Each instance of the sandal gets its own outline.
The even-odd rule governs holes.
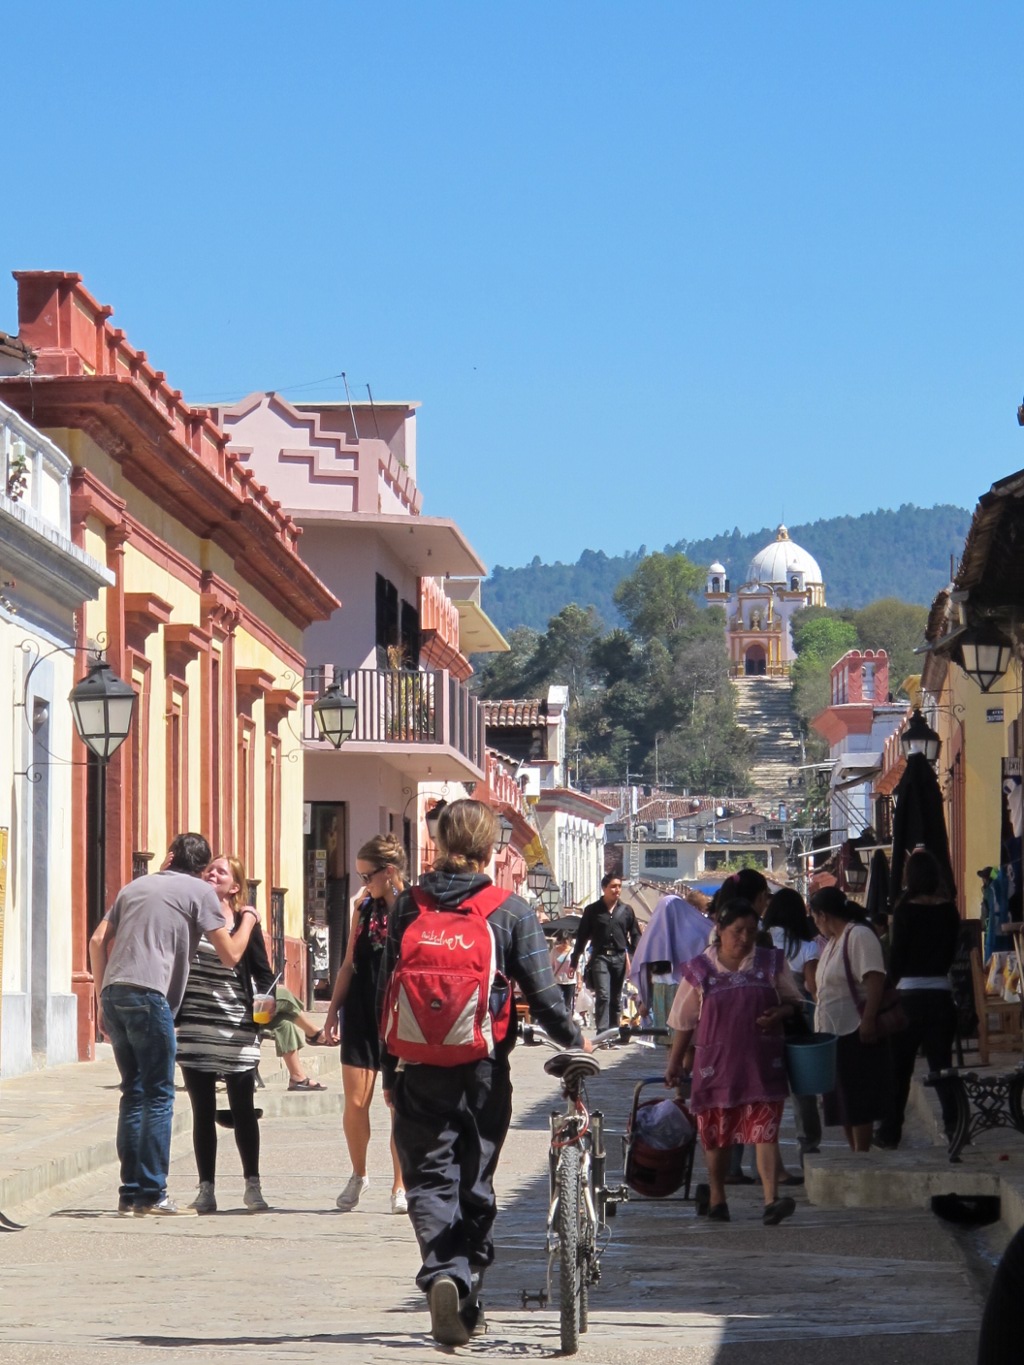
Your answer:
[[[320,1083],[309,1078],[306,1078],[301,1081],[290,1080],[288,1086],[288,1091],[324,1091],[328,1088]]]
[[[307,1046],[331,1046],[326,1037],[324,1029],[320,1028],[314,1035],[307,1036],[306,1040]]]

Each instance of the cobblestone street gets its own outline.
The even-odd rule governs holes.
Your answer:
[[[263,1178],[274,1212],[255,1218],[243,1212],[236,1153],[222,1144],[217,1217],[145,1220],[116,1217],[116,1172],[110,1166],[4,1212],[29,1226],[0,1238],[5,1287],[0,1317],[0,1362],[22,1365],[236,1360],[368,1362],[435,1359],[423,1300],[412,1283],[418,1260],[408,1221],[389,1215],[383,1105],[375,1106],[371,1191],[353,1214],[341,1215],[332,1206],[346,1175],[338,1105],[340,1077],[332,1054],[324,1054],[328,1095],[304,1097],[306,1116],[273,1076],[264,1095]],[[757,1187],[732,1191],[733,1223],[711,1226],[684,1202],[631,1200],[614,1220],[601,1283],[591,1296],[591,1324],[577,1359],[583,1362],[782,1365],[828,1358],[830,1365],[895,1365],[917,1361],[946,1365],[972,1361],[981,1304],[959,1243],[929,1212],[813,1208],[798,1191],[798,1214],[778,1229],[761,1226]],[[521,1295],[543,1286],[545,1115],[556,1095],[542,1068],[546,1051],[519,1047],[514,1056],[516,1117],[500,1170],[499,1258],[486,1284],[490,1332],[460,1353],[494,1361],[550,1358],[559,1352],[557,1312],[523,1309]],[[655,1072],[661,1056],[633,1047],[608,1055],[603,1074],[590,1086],[591,1104],[606,1112],[613,1168],[636,1079]],[[116,1092],[101,1087],[111,1079],[101,1065],[73,1070],[74,1082],[113,1130]],[[194,1169],[187,1130],[176,1135],[170,1190],[182,1203],[191,1198]]]

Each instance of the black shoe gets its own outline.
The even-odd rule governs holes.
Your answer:
[[[460,1315],[471,1338],[482,1336],[487,1332],[487,1323],[482,1301],[478,1299],[468,1301],[460,1311]]]
[[[891,1151],[898,1150],[900,1143],[899,1137],[894,1142],[889,1136],[876,1131],[872,1134],[871,1141],[871,1146],[880,1150]]]
[[[724,1179],[723,1183],[728,1186],[749,1185],[756,1183],[754,1178],[741,1171],[736,1173],[727,1175]]]
[[[787,1175],[780,1183],[785,1187],[801,1187],[806,1183],[803,1175]]]
[[[794,1213],[796,1208],[795,1201],[790,1197],[784,1196],[765,1206],[763,1214],[764,1225],[775,1226]]]
[[[731,1221],[729,1207],[725,1201],[710,1207],[707,1215],[708,1221],[725,1222]]]
[[[431,1334],[434,1340],[440,1344],[453,1346],[466,1345],[470,1339],[470,1331],[460,1313],[460,1292],[457,1283],[448,1276],[442,1275],[433,1280],[427,1293],[431,1320]]]

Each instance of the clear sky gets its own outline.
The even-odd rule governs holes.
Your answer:
[[[420,400],[419,478],[427,514],[454,516],[489,565],[575,559],[584,548],[621,550],[915,502],[972,504],[993,481],[1024,466],[1024,436],[1014,416],[1024,388],[1024,78],[1024,7],[1010,3],[730,3],[576,0],[248,3],[51,3],[4,8],[5,127],[0,228],[0,329],[17,325],[12,268],[73,269],[190,402],[274,388],[297,397],[343,397],[342,369],[356,397]]]

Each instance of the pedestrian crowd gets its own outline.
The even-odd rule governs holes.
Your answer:
[[[922,1048],[933,1071],[950,1067],[955,1021],[949,979],[960,921],[936,861],[922,849],[908,858],[903,894],[883,936],[836,887],[816,891],[808,908],[790,888],[771,893],[763,874],[748,868],[727,878],[705,912],[678,895],[662,897],[644,933],[621,897],[622,877],[609,874],[574,934],[557,929],[550,948],[533,909],[487,877],[498,828],[485,804],[463,799],[445,807],[439,819],[435,868],[409,887],[404,849],[393,835],[379,835],[359,848],[356,865],[362,886],[353,900],[347,945],[322,1029],[272,974],[257,910],[244,901],[245,870],[231,854],[214,856],[202,835],[177,835],[161,871],[126,884],[89,941],[100,1029],[110,1040],[122,1080],[116,1140],[120,1166],[119,1213],[136,1216],[216,1213],[217,1126],[231,1129],[242,1166],[244,1207],[256,1214],[269,1208],[261,1186],[259,1110],[255,1107],[260,1027],[272,1025],[292,1090],[317,1090],[297,1059],[300,1046],[340,1044],[346,1145],[352,1170],[336,1202],[340,1212],[352,1212],[369,1186],[370,1108],[379,1075],[391,1122],[391,1212],[408,1215],[422,1258],[416,1283],[426,1295],[435,1341],[459,1346],[485,1330],[481,1285],[494,1256],[495,1173],[512,1114],[509,1057],[516,1040],[516,993],[549,1036],[563,1047],[592,1049],[579,1024],[578,992],[591,989],[596,1032],[620,1021],[624,988],[635,992],[641,1014],[671,1029],[664,1083],[684,1087],[708,1168],[710,1222],[730,1221],[727,1186],[755,1181],[743,1169],[744,1149],[752,1145],[764,1200],[762,1220],[774,1227],[796,1211],[784,1187],[803,1183],[781,1163],[778,1132],[789,1091],[786,1038],[809,1028],[836,1037],[835,1082],[820,1106],[813,1094],[792,1097],[800,1154],[817,1151],[824,1126],[841,1126],[853,1151],[899,1145],[915,1058]],[[183,1210],[166,1193],[177,1063],[191,1102],[198,1194]],[[954,1117],[948,1096],[940,1094],[947,1130]],[[226,1108],[218,1109],[218,1085],[225,1087]]]

